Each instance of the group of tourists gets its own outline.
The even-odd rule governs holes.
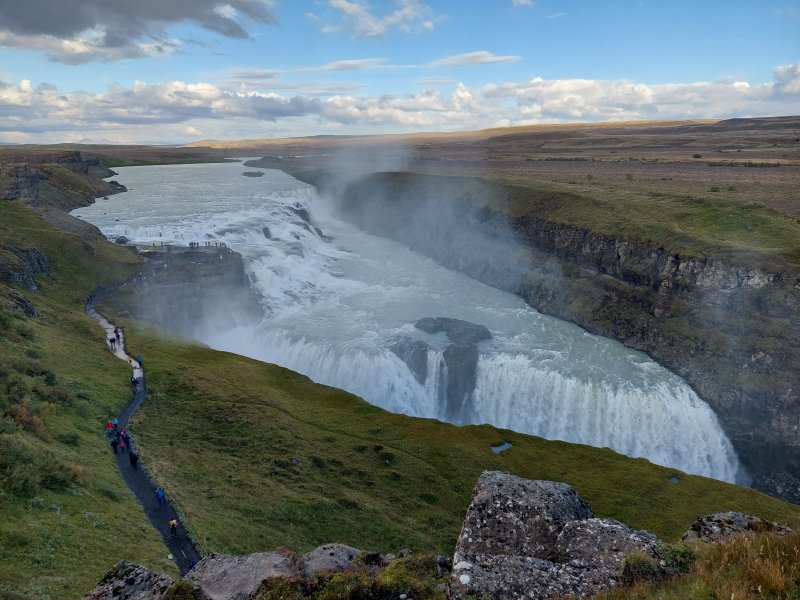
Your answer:
[[[108,342],[112,351],[116,353],[117,345],[121,343],[121,330],[118,326],[114,326],[113,334],[108,340]]]
[[[125,453],[127,451],[131,467],[135,470],[138,468],[139,456],[135,449],[128,433],[123,429],[119,427],[118,419],[115,417],[107,422],[106,427],[107,434],[110,434],[110,445],[115,455],[119,452]]]
[[[137,471],[139,462],[139,456],[129,435],[120,425],[118,417],[113,417],[106,422],[106,436],[115,455],[127,452],[131,468]],[[121,341],[122,330],[116,325],[113,331],[113,336],[109,337],[108,342],[111,349],[114,353],[118,347],[122,350]],[[160,508],[167,503],[166,495],[163,487],[158,487],[155,491],[156,500]],[[178,537],[178,519],[172,516],[168,521],[169,532],[172,537]],[[143,359],[140,354],[134,358],[129,359],[130,367],[143,369]],[[139,385],[142,379],[133,374],[130,381],[134,395],[138,391]],[[196,562],[192,560],[191,568]]]

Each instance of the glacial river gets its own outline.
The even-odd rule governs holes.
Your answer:
[[[71,213],[98,226],[111,240],[121,235],[136,243],[223,242],[243,256],[248,275],[263,297],[266,318],[251,327],[205,335],[200,341],[217,348],[286,366],[325,384],[346,389],[389,411],[462,423],[486,423],[534,435],[613,449],[630,456],[727,481],[735,481],[740,463],[713,412],[683,380],[640,353],[529,308],[521,299],[450,270],[400,244],[370,235],[336,218],[331,206],[310,187],[280,171],[266,170],[261,178],[244,177],[241,163],[118,168],[118,178],[130,190]],[[478,342],[474,368],[474,386],[461,411],[445,408],[447,362],[444,354],[449,342],[446,333],[426,333],[413,324],[424,317],[447,317],[487,327],[492,337]],[[423,364],[413,368],[397,352],[398,344],[423,348]]]

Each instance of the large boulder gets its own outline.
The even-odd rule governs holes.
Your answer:
[[[647,532],[634,530],[614,520],[592,518],[591,509],[568,484],[549,481],[531,481],[501,472],[483,472],[477,484],[456,546],[450,582],[450,599],[455,600],[486,596],[497,600],[538,599],[591,596],[619,585],[626,555],[634,551],[658,560],[659,539]]]
[[[695,540],[712,543],[727,541],[733,536],[768,532],[782,534],[792,533],[792,529],[774,522],[736,512],[722,512],[698,517],[682,537],[682,541]]]
[[[134,565],[126,560],[122,560],[113,567],[98,586],[82,600],[160,600],[174,581],[168,576],[155,573],[146,568]]]
[[[479,562],[488,556],[507,555],[526,556],[549,560],[554,557],[557,537],[567,522],[593,517],[591,509],[568,484],[549,481],[531,481],[502,472],[488,471],[482,474],[474,490],[454,556],[454,566],[464,561]]]
[[[300,574],[293,555],[277,552],[256,553],[245,556],[236,556],[212,554],[200,560],[186,576],[186,580],[197,585],[209,600],[248,600],[254,596],[264,580],[276,577],[295,577]]]
[[[660,560],[659,548],[660,540],[650,532],[641,530],[637,531],[616,520],[600,518],[567,522],[559,535],[555,547],[555,552],[560,562],[580,561],[597,566],[604,566],[613,573],[619,573],[623,567],[626,556],[635,551],[641,553],[655,560]]]

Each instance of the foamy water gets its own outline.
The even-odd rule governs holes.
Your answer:
[[[223,242],[242,255],[251,280],[263,295],[266,319],[252,327],[209,334],[200,340],[213,347],[280,364],[326,384],[345,389],[391,411],[464,423],[486,423],[544,437],[605,447],[693,473],[734,482],[739,468],[737,457],[711,409],[681,379],[643,355],[609,339],[592,335],[569,323],[537,313],[518,298],[447,269],[401,245],[366,234],[332,216],[331,207],[308,186],[279,171],[267,170],[262,178],[243,177],[241,163],[120,168],[118,180],[131,190],[72,213],[98,226],[110,239],[122,235],[137,243]],[[475,385],[466,411],[448,415],[442,400],[443,351],[448,341],[440,334],[426,334],[412,325],[419,318],[444,316],[486,326],[493,338],[480,342]],[[399,338],[426,344],[428,376],[422,382],[390,348]]]

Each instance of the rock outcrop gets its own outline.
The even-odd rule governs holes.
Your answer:
[[[50,272],[50,262],[37,248],[22,249],[0,243],[0,280],[16,286],[20,286],[32,291],[38,291],[36,278]]]
[[[683,541],[692,540],[697,540],[709,543],[715,543],[727,541],[734,536],[743,535],[751,535],[761,533],[776,533],[781,535],[791,533],[792,529],[774,522],[736,512],[723,512],[699,517],[681,538]]]
[[[196,585],[209,600],[248,600],[256,595],[264,580],[279,577],[291,577],[299,575],[299,570],[292,556],[281,552],[267,552],[240,556],[221,555],[213,554],[202,559],[186,576],[186,580]]]
[[[161,600],[174,581],[168,576],[155,573],[146,568],[134,565],[127,560],[123,560],[116,564],[94,590],[85,596],[83,600]]]
[[[244,268],[241,255],[226,247],[201,246],[192,248],[176,247],[140,248],[140,254],[147,262],[134,283],[135,300],[130,309],[133,316],[153,322],[184,336],[201,338],[219,331],[229,330],[239,326],[251,326],[259,321],[264,315],[260,297],[251,285]]]
[[[476,382],[479,351],[477,344],[492,337],[490,331],[484,326],[457,319],[442,317],[427,317],[417,320],[414,324],[416,329],[432,335],[443,334],[445,339],[441,343],[436,345],[442,352],[442,367],[437,372],[429,373],[428,360],[428,351],[434,347],[429,341],[405,336],[395,339],[390,346],[391,350],[405,362],[418,381],[423,384],[431,377],[439,378],[436,387],[439,391],[439,406],[438,417],[453,423],[465,423],[472,422],[472,397]]]
[[[495,599],[544,599],[568,596],[587,597],[620,585],[625,556],[635,551],[655,560],[659,559],[659,539],[646,531],[636,531],[617,521],[592,518],[592,510],[569,485],[550,481],[531,481],[501,472],[484,472],[477,483],[455,551],[450,586],[450,599],[455,600],[485,596]]]

